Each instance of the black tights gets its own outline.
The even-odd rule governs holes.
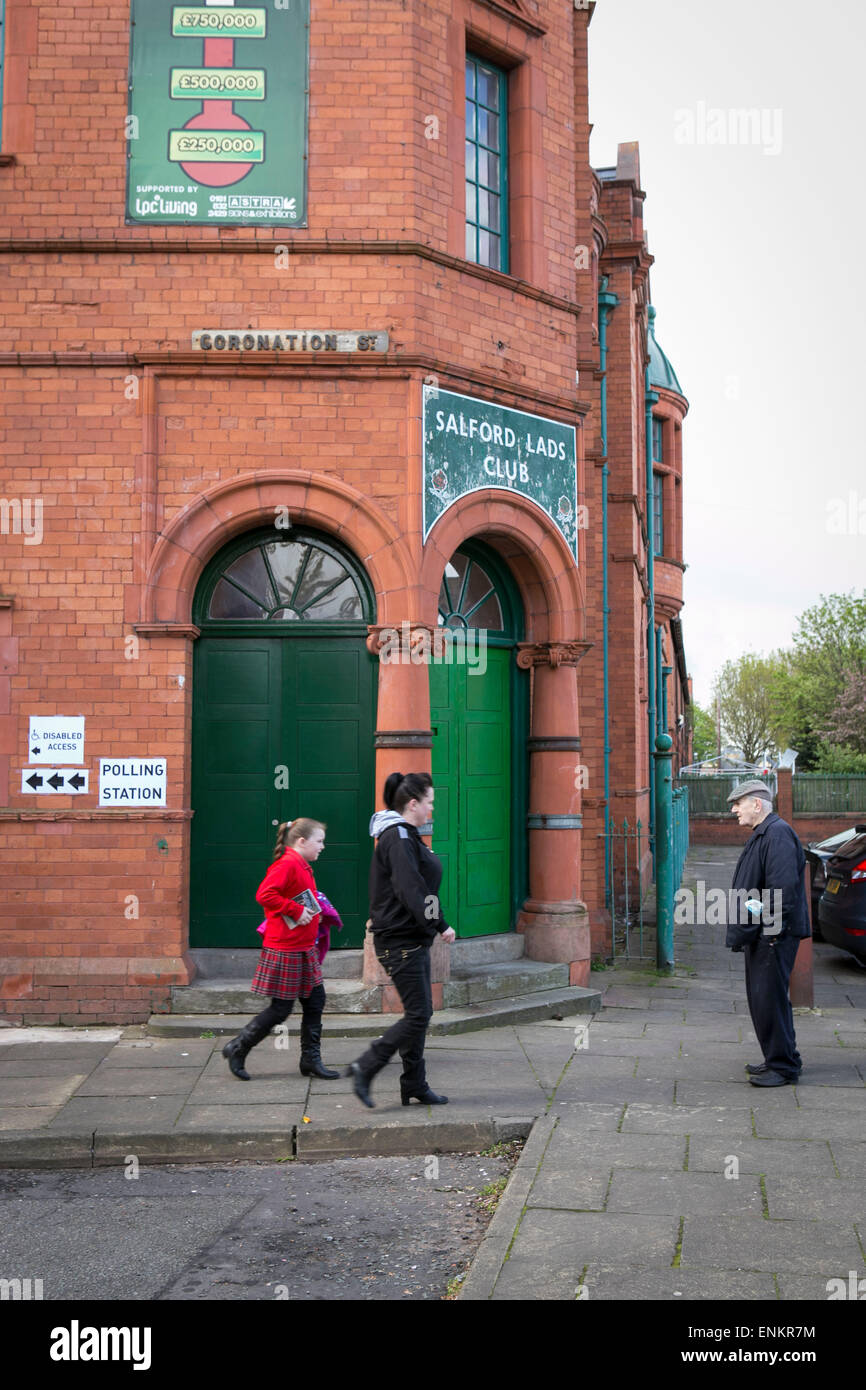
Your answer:
[[[265,1009],[252,1021],[262,1028],[263,1037],[274,1027],[284,1022],[292,1012],[295,1000],[273,998],[269,1006]],[[300,1000],[303,1012],[304,1022],[315,1023],[321,1019],[326,997],[323,984],[318,984],[307,997]]]

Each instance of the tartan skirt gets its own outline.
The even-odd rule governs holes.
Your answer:
[[[279,999],[307,998],[316,986],[322,984],[323,977],[315,943],[305,951],[296,952],[277,950],[263,947],[251,988],[252,993]]]

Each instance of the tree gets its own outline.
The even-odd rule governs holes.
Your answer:
[[[726,738],[742,750],[747,762],[761,761],[765,753],[776,746],[776,726],[772,696],[773,682],[777,665],[775,657],[766,658],[749,653],[734,661],[727,661],[715,680],[714,693],[720,704],[722,730]]]
[[[866,678],[866,593],[859,597],[852,593],[821,596],[819,603],[806,610],[799,619],[792,652],[780,654],[772,691],[776,728],[776,742],[796,748],[799,753],[798,767],[802,770],[829,770],[828,759],[837,771],[856,769],[839,765],[848,752],[866,751],[866,710],[862,694]]]
[[[694,702],[687,707],[687,715],[693,738],[692,755],[694,762],[698,763],[713,757],[716,752],[716,727],[714,717]]]

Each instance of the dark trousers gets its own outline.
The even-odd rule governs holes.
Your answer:
[[[426,1084],[424,1049],[427,1027],[433,1012],[431,983],[430,948],[422,945],[414,948],[377,949],[377,957],[396,987],[405,1011],[402,1017],[367,1049],[357,1064],[369,1078],[386,1065],[395,1052],[399,1052],[404,1065],[400,1081],[402,1093],[412,1093],[423,1090]]]
[[[773,1070],[787,1077],[797,1078],[802,1066],[802,1060],[796,1046],[792,1009],[789,996],[789,980],[799,945],[799,937],[769,937],[761,935],[755,943],[744,947],[746,991],[752,1022],[767,1065]]]
[[[291,1013],[294,1005],[294,999],[285,1000],[274,998],[268,1007],[255,1017],[252,1022],[263,1037],[267,1036],[271,1029],[285,1021]],[[324,986],[319,984],[311,992],[309,996],[301,1001],[304,1025],[311,1024],[316,1025],[320,1023],[326,998]]]

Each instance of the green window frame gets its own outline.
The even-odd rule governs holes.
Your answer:
[[[482,58],[467,53],[465,82],[466,92],[465,186],[466,192],[466,259],[508,273],[507,92],[507,73]]]
[[[664,474],[653,471],[653,555],[662,555],[664,550]]]
[[[664,463],[663,444],[663,421],[660,417],[654,416],[652,423],[653,445],[653,461],[659,463]]]

